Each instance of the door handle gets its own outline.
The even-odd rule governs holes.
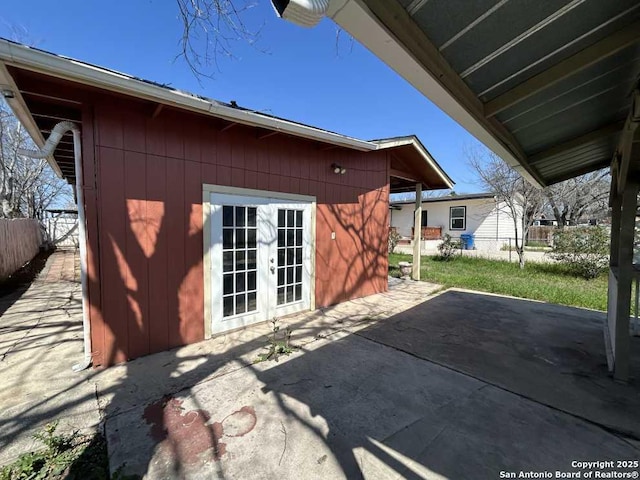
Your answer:
[[[271,273],[275,273],[275,268],[276,267],[272,266],[270,268]]]

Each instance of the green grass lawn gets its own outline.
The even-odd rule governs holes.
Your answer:
[[[421,279],[448,287],[457,287],[543,301],[557,304],[582,307],[606,311],[607,301],[607,276],[603,275],[593,280],[586,280],[571,274],[562,265],[554,264],[526,263],[524,270],[520,269],[517,263],[469,257],[458,256],[447,262],[428,256],[422,256]],[[389,254],[390,275],[399,276],[398,261],[411,261],[411,256],[402,254]]]

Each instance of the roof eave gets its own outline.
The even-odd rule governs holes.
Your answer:
[[[417,150],[430,168],[435,171],[442,181],[445,186],[444,188],[452,189],[455,183],[441,167],[415,135],[402,137],[396,137],[387,139],[373,140],[372,142],[377,144],[379,150],[395,148],[402,146],[411,146]]]
[[[183,109],[224,119],[232,122],[259,127],[334,145],[362,151],[372,151],[378,147],[373,143],[284,120],[261,115],[257,112],[238,109],[149,83],[109,70],[99,68],[68,58],[57,56],[46,52],[15,44],[0,38],[0,64],[8,65],[67,80]],[[32,139],[37,143],[38,139],[37,135]]]

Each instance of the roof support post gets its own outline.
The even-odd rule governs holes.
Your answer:
[[[412,275],[412,280],[420,280],[421,258],[421,238],[422,230],[421,226],[422,210],[422,183],[416,183],[416,194],[414,214],[414,227],[413,250]]]
[[[636,179],[628,179],[622,192],[618,191],[616,177],[612,175],[612,197],[611,201],[612,213],[611,246],[608,304],[606,332],[611,354],[609,359],[610,367],[613,367],[613,377],[618,381],[626,382],[629,377],[629,364],[630,334],[629,329],[633,273],[633,250],[637,201],[637,197],[640,186]]]

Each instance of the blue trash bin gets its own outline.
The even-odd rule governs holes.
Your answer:
[[[461,234],[460,237],[462,244],[463,249],[467,250],[471,250],[475,248],[474,241],[474,236],[471,234]]]

